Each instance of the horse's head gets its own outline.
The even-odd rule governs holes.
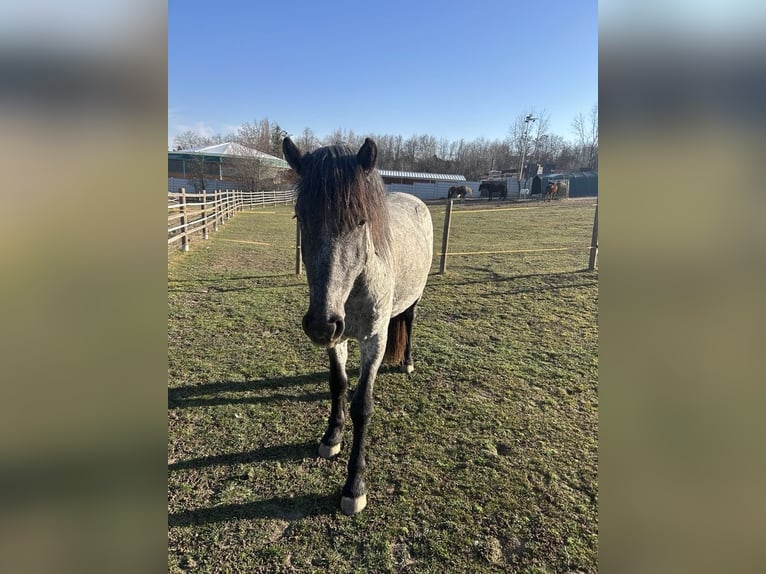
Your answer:
[[[357,280],[363,272],[369,257],[388,254],[388,223],[384,188],[379,175],[374,170],[378,148],[368,137],[357,153],[345,146],[326,146],[304,155],[288,137],[283,140],[284,157],[298,177],[297,196],[294,212],[301,229],[301,255],[306,271],[310,294],[309,308],[303,319],[303,329],[315,344],[332,347],[344,334],[345,304]]]

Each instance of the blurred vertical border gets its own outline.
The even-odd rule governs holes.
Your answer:
[[[763,187],[766,80],[763,3],[734,0],[730,2],[602,2],[599,11],[600,73],[600,309],[600,565],[604,572],[726,572],[759,570],[766,509],[764,502],[764,374],[764,276],[766,272],[766,196]]]
[[[166,568],[166,256],[162,214],[166,173],[167,5],[148,1],[95,3],[76,0],[66,3],[34,1],[3,6],[0,28],[0,161],[2,172],[0,224],[0,318],[0,359],[3,389],[0,416],[0,572],[146,572]]]

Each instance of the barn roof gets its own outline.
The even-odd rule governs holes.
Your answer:
[[[382,177],[413,179],[419,179],[431,181],[466,181],[466,176],[454,174],[444,174],[421,172],[399,171],[379,169],[378,171]]]
[[[541,179],[561,179],[590,178],[597,178],[599,174],[595,171],[591,170],[592,171],[579,171],[563,172],[551,173],[543,174],[535,176]]]
[[[285,160],[245,146],[235,142],[227,142],[203,147],[168,152],[171,154],[178,154],[199,155],[225,157],[241,157],[259,159],[266,163],[279,167],[289,168],[288,164]]]

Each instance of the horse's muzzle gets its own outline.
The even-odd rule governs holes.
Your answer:
[[[345,327],[344,321],[342,317],[335,315],[325,319],[317,319],[306,313],[302,321],[302,326],[304,331],[314,344],[324,346],[328,346],[340,339],[344,331]]]

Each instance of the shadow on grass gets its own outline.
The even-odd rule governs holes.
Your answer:
[[[513,281],[548,277],[554,280],[570,276],[576,277],[581,274],[586,273],[595,273],[595,271],[584,269],[551,273],[537,273],[521,275],[503,276],[497,274],[489,267],[474,267],[463,267],[459,268],[459,272],[453,281],[450,277],[445,277],[440,285],[444,286],[461,286]],[[470,279],[466,280],[461,275],[466,270],[486,274],[485,278]],[[556,285],[539,288],[542,289],[556,288]],[[432,285],[436,289],[439,285]],[[431,275],[439,275],[432,272]],[[428,288],[429,284],[425,287]]]
[[[193,510],[189,510],[168,514],[168,527],[179,527],[230,521],[240,519],[249,519],[268,518],[294,520],[310,515],[328,515],[336,513],[339,503],[340,493],[331,495],[325,494],[313,494],[291,497],[277,497],[245,504],[231,504]]]
[[[223,276],[188,279],[168,279],[168,293],[193,293],[198,294],[231,292],[236,291],[281,291],[292,288],[305,288],[307,284],[304,276],[297,276],[293,273],[281,273],[283,274],[271,275],[239,276],[227,277]],[[253,282],[247,285],[233,287],[223,286],[227,282]],[[265,281],[271,284],[264,284],[259,281]],[[276,281],[283,278],[284,282]]]
[[[168,279],[168,283],[188,283],[190,284],[208,282],[209,283],[214,283],[226,281],[232,281],[255,280],[264,279],[287,278],[293,279],[297,277],[294,273],[284,272],[282,273],[257,275],[227,276],[220,276],[198,277],[190,279]],[[295,286],[299,286],[297,282]]]
[[[168,465],[168,471],[174,471],[203,468],[211,466],[246,464],[268,461],[294,461],[309,458],[316,458],[318,446],[316,440],[302,443],[277,445],[246,452],[239,452],[207,456],[176,462]]]
[[[225,397],[217,397],[195,398],[183,399],[179,401],[169,398],[168,406],[173,409],[208,406],[237,405],[238,404],[264,404],[278,402],[314,402],[324,400],[330,401],[330,394],[329,389],[326,391],[309,393],[301,395],[295,395],[278,393],[265,396]]]
[[[298,395],[287,393],[278,393],[256,394],[262,391],[269,391],[313,384],[322,384],[328,380],[328,374],[324,372],[314,374],[255,381],[225,381],[168,388],[168,408],[173,409],[204,406],[235,404],[258,404],[281,401],[294,401],[311,402],[330,398],[329,390]],[[230,396],[235,393],[241,393],[243,396]]]
[[[500,296],[504,296],[528,293],[538,293],[546,291],[555,291],[564,289],[568,289],[597,286],[599,282],[580,282],[582,283],[577,283],[554,285],[538,288],[524,288],[514,289],[504,292],[499,292],[483,295],[481,296],[487,298]]]

